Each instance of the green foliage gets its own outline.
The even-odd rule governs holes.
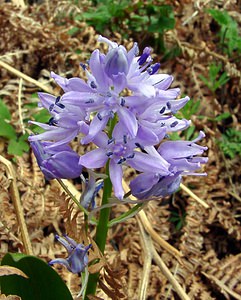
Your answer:
[[[8,143],[8,147],[7,148],[8,154],[13,155],[22,156],[24,152],[29,152],[28,133],[22,134],[17,134],[15,128],[10,124],[11,118],[11,114],[6,104],[0,99],[0,136],[6,139]],[[32,116],[34,120],[38,122],[45,123],[49,121],[50,117],[49,113],[46,109],[42,109],[37,112]],[[37,108],[37,103],[30,103],[25,105],[24,104],[24,109],[29,109],[29,110]],[[43,129],[36,125],[32,125],[31,129],[32,129],[34,133],[40,133],[44,131]],[[26,120],[26,126],[28,121]]]
[[[1,265],[6,265],[14,267],[19,269],[25,273],[29,278],[25,278],[18,275],[14,275],[4,276],[0,277],[0,282],[1,292],[6,295],[16,295],[20,296],[22,300],[52,300],[54,299],[71,300],[73,299],[67,287],[58,274],[49,266],[43,261],[33,256],[30,256],[18,253],[13,254],[7,253],[2,260]]]
[[[221,45],[223,49],[223,51],[229,55],[231,57],[236,50],[237,53],[241,53],[241,37],[239,34],[239,29],[238,24],[225,10],[223,11],[218,10],[214,9],[209,9],[208,11],[216,22],[220,25],[220,31],[219,33]]]
[[[226,130],[226,131],[222,136],[222,137],[218,142],[218,144],[220,148],[226,157],[228,157],[232,159],[237,155],[239,155],[241,158],[241,131],[237,131],[237,130],[233,128],[230,128]]]
[[[186,212],[184,211],[180,212],[176,211],[171,211],[171,215],[169,219],[170,222],[174,223],[176,231],[180,231],[185,224],[185,222]]]
[[[219,88],[226,84],[229,79],[229,78],[226,72],[223,72],[219,77],[219,72],[220,72],[222,68],[222,64],[211,64],[209,67],[209,74],[208,78],[204,77],[203,75],[199,75],[199,77],[213,93]]]
[[[29,146],[27,142],[26,143],[28,135],[24,135],[18,136],[13,126],[9,123],[11,120],[11,114],[6,104],[1,100],[0,101],[0,137],[2,137],[8,140],[8,154],[15,155],[21,155],[29,150]]]
[[[75,20],[86,21],[88,25],[93,26],[99,33],[104,34],[108,31],[115,32],[119,32],[122,36],[127,37],[130,33],[134,38],[137,33],[150,37],[150,40],[154,40],[154,46],[165,54],[167,58],[181,53],[179,47],[166,51],[164,43],[163,34],[165,30],[173,29],[175,25],[175,20],[172,6],[163,4],[156,5],[151,2],[153,1],[144,1],[142,0],[130,6],[130,1],[126,0],[97,0],[89,7],[87,11],[82,14],[75,17]]]
[[[184,118],[188,120],[191,119],[192,116],[198,114],[200,107],[201,100],[195,101],[191,99],[186,103],[186,104],[175,116],[180,119]]]

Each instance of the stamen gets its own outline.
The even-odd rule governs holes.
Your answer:
[[[174,122],[170,124],[171,129],[172,128],[175,127],[178,123],[178,121],[174,121]]]
[[[109,157],[113,155],[113,152],[108,152],[105,154]]]
[[[171,105],[170,102],[166,102],[168,103],[166,104],[168,109],[171,109]]]
[[[103,118],[102,117],[100,113],[97,113],[97,117],[101,122]]]
[[[152,75],[156,73],[160,67],[160,63],[156,63],[156,64],[150,66],[147,70],[147,72],[150,74],[148,75]]]
[[[126,158],[122,158],[116,163],[119,164],[120,164],[126,161]]]
[[[80,67],[81,66],[83,70],[86,70],[87,66],[83,63],[80,63]]]
[[[150,55],[151,51],[152,50],[148,47],[147,47],[143,50],[143,54],[139,57],[138,61],[139,65],[143,65],[146,61]]]
[[[115,140],[115,138],[110,138],[112,139],[109,139],[107,143],[108,145],[114,142]]]
[[[97,88],[97,86],[95,82],[93,81],[91,81],[90,85],[92,89],[93,87],[93,89]]]
[[[123,98],[121,98],[121,101],[120,105],[123,106],[125,105],[125,99]]]
[[[115,115],[115,113],[111,110],[109,114],[110,118],[113,119]]]
[[[136,147],[141,148],[139,149],[144,150],[144,147],[138,143],[135,143]]]
[[[57,121],[53,118],[55,117],[51,117],[48,122],[49,125],[53,126],[57,124]]]
[[[165,123],[161,123],[160,126],[160,127],[164,127],[165,125]]]
[[[134,152],[126,157],[129,159],[130,159],[134,158],[135,154]]]
[[[51,104],[49,107],[49,111],[51,112],[54,108],[54,104]]]
[[[125,145],[127,142],[127,136],[125,135],[123,135],[123,141]]]
[[[60,101],[61,97],[59,95],[57,98],[56,96],[55,104],[56,104]]]
[[[95,100],[91,98],[92,99],[90,99],[84,102],[87,104],[90,104],[95,102]]]
[[[165,105],[164,108],[163,106],[159,112],[161,114],[163,114],[165,112],[166,108]]]
[[[66,108],[65,107],[65,105],[63,105],[63,104],[58,102],[58,103],[55,104],[62,109]]]

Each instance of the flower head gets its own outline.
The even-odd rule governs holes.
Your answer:
[[[30,144],[37,160],[37,162],[46,179],[49,180],[56,178],[76,178],[81,175],[82,170],[82,166],[78,164],[79,159],[79,155],[71,149],[71,147],[67,145],[63,145],[57,146],[52,147],[53,144],[49,142],[31,141]]]
[[[56,263],[64,265],[70,272],[74,273],[78,273],[83,272],[86,267],[88,264],[88,251],[91,247],[93,245],[89,244],[86,248],[83,244],[79,244],[69,237],[67,235],[63,238],[56,235],[56,239],[65,247],[68,252],[69,256],[66,259],[60,258],[49,261],[49,265],[52,265]]]
[[[151,55],[151,48],[146,46],[140,55],[137,43],[133,44],[132,48],[128,50],[123,46],[111,41],[101,35],[97,40],[108,45],[107,53],[95,48],[86,64],[80,64],[87,77],[86,81],[76,77],[69,79],[64,78],[52,72],[51,75],[64,92],[62,96],[57,97],[44,93],[39,93],[41,105],[50,111],[51,117],[48,124],[33,122],[43,128],[45,132],[29,137],[41,168],[47,178],[71,178],[80,172],[83,165],[88,169],[94,169],[104,167],[108,162],[110,178],[113,186],[115,196],[121,200],[124,196],[124,191],[122,186],[123,166],[132,167],[140,173],[130,184],[132,193],[141,199],[167,195],[174,192],[180,184],[183,175],[202,175],[206,173],[194,173],[201,165],[207,162],[207,158],[201,156],[207,148],[195,144],[205,135],[201,132],[199,137],[192,141],[167,141],[168,133],[182,131],[190,125],[190,120],[176,118],[175,114],[189,101],[189,97],[179,98],[180,88],[170,88],[174,78],[170,75],[158,73],[161,65],[153,62]],[[82,155],[79,160],[79,167],[76,161],[79,156],[66,145],[77,136],[82,144],[94,143],[97,148]],[[86,185],[80,202],[87,208],[93,201],[96,190],[95,178],[91,175]],[[60,154],[66,158],[61,164]],[[114,128],[108,125],[116,120]]]

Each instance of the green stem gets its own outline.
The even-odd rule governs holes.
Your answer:
[[[105,207],[107,208],[103,208],[100,212],[99,220],[96,231],[95,241],[99,248],[102,253],[104,254],[105,247],[107,238],[108,228],[109,217],[111,208],[109,207]],[[112,184],[109,175],[109,160],[106,165],[106,173],[107,177],[104,181],[103,195],[102,200],[102,205],[108,204],[108,200],[111,196],[112,190]],[[99,273],[94,273],[96,274],[90,274],[89,277],[87,286],[86,290],[84,294],[84,300],[88,300],[88,295],[95,295],[97,284],[99,277]],[[113,119],[110,120],[109,124],[109,128],[108,132],[109,138],[111,138],[114,127],[117,121],[117,116],[115,115]]]
[[[100,212],[99,222],[97,226],[95,241],[102,253],[104,253],[106,242],[108,230],[108,224],[110,212],[111,207],[103,208]],[[112,184],[109,177],[109,168],[109,163],[107,163],[106,168],[106,173],[108,176],[108,178],[105,179],[104,184],[103,196],[102,201],[102,205],[107,204],[112,192]],[[99,272],[94,274],[90,274],[89,277],[88,284],[87,286],[85,295],[92,294],[90,295],[95,295],[95,293],[99,276]],[[84,298],[88,300],[87,296]]]

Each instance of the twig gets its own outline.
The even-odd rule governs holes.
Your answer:
[[[241,295],[240,295],[237,293],[233,291],[221,281],[219,279],[212,275],[208,274],[204,272],[202,272],[203,275],[212,281],[216,284],[218,285],[221,290],[221,292],[224,291],[229,294],[234,298],[238,300],[241,300]]]
[[[170,271],[161,258],[157,252],[154,246],[151,238],[148,234],[144,232],[141,220],[138,217],[138,224],[141,232],[141,236],[143,240],[144,246],[144,255],[145,259],[143,269],[143,274],[140,285],[140,290],[138,299],[142,300],[146,300],[147,289],[150,273],[152,258],[156,263],[161,271],[168,280],[180,298],[180,299],[185,300],[190,300],[190,299],[181,286]]]
[[[144,211],[143,210],[139,212],[139,216],[142,223],[145,229],[152,238],[154,240],[164,249],[179,260],[183,256],[181,252],[167,242],[154,230],[149,221]],[[180,262],[181,264],[181,261]]]
[[[151,237],[145,232],[143,228],[142,223],[138,220],[139,227],[140,229],[144,252],[143,256],[144,260],[143,271],[139,287],[138,299],[140,300],[144,300],[147,299],[147,290],[150,277],[151,268],[152,262],[152,254],[150,246],[150,243],[152,243]]]
[[[150,246],[152,250],[153,258],[158,266],[165,276],[169,281],[172,285],[174,289],[177,293],[179,297],[183,300],[190,300],[189,296],[187,295],[181,286],[172,274],[159,255],[154,247],[152,243],[151,242]]]
[[[22,133],[25,134],[25,130],[23,120],[22,113],[21,102],[21,98],[22,88],[23,80],[21,77],[19,80],[19,84],[18,99],[18,105],[19,117],[21,129],[22,129]]]
[[[201,199],[188,188],[183,184],[181,182],[180,186],[182,190],[183,190],[195,200],[200,204],[206,208],[209,208],[209,206],[205,201]]]
[[[9,52],[5,54],[0,56],[0,59],[5,58],[7,58],[13,56],[17,56],[21,54],[29,53],[29,50],[18,50],[20,51],[13,52]]]
[[[27,8],[26,7],[26,3],[25,5],[24,0],[12,0],[13,4],[19,6],[23,9]]]
[[[9,179],[11,183],[10,186],[10,190],[17,217],[18,222],[19,224],[25,250],[27,255],[32,255],[33,253],[31,244],[27,228],[25,221],[24,216],[22,205],[20,199],[19,192],[18,192],[16,179],[15,172],[14,170],[11,162],[2,156],[0,154],[0,162],[4,164],[6,167],[8,175],[8,179]]]
[[[27,75],[23,73],[11,66],[4,62],[0,60],[0,66],[4,68],[18,77],[23,79],[35,85],[45,92],[50,93],[52,92],[51,89],[50,89],[43,84],[34,79]]]
[[[195,16],[197,16],[200,11],[206,4],[210,2],[210,0],[208,0],[203,3],[203,7],[201,8],[199,4],[201,3],[197,2],[197,6],[198,10],[194,11],[194,13],[185,20],[182,24],[184,26],[190,22]]]
[[[180,259],[180,258],[182,255],[177,249],[172,246],[161,237],[152,227],[144,211],[142,210],[141,210],[138,215],[143,225],[143,226],[150,236],[163,248],[178,259]],[[129,188],[125,181],[122,181],[123,187],[126,193],[129,191]],[[130,195],[129,198],[133,200],[137,200],[136,199],[134,196]]]

